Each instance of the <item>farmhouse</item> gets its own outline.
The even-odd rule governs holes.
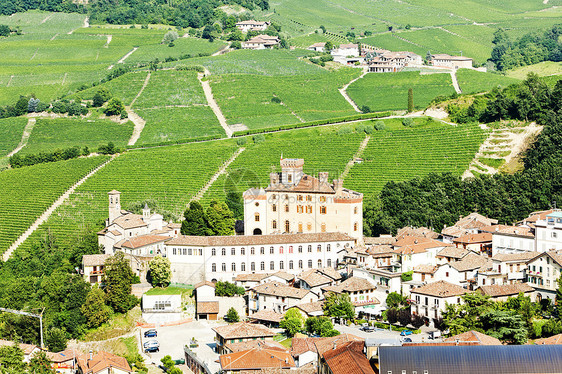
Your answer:
[[[307,46],[307,50],[309,50],[319,52],[324,52],[326,43],[325,42],[321,42],[319,43],[315,43],[308,47]]]
[[[359,45],[350,43],[351,44],[343,44],[339,45],[339,47],[332,50],[330,52],[333,57],[334,61],[339,63],[346,64],[354,64],[355,62],[359,62],[365,60],[360,55]]]
[[[281,173],[275,172],[270,174],[270,185],[265,189],[250,189],[244,192],[244,223],[245,235],[254,235],[287,233],[316,233],[339,232],[346,234],[355,239],[361,239],[363,230],[363,194],[344,188],[342,180],[334,179],[332,184],[328,181],[328,172],[320,172],[317,178],[303,173],[304,159],[281,159]]]
[[[232,324],[213,328],[216,334],[217,348],[217,352],[220,354],[229,353],[225,345],[230,343],[250,341],[253,340],[273,340],[275,332],[262,325],[242,322]]]
[[[263,35],[259,35],[252,38],[245,42],[242,42],[241,45],[243,49],[251,49],[255,50],[266,49],[271,49],[278,45],[279,45],[280,39],[276,36]]]
[[[431,56],[430,63],[436,67],[442,67],[451,69],[468,68],[472,68],[473,60],[470,58],[462,56],[453,56],[446,54],[435,54]]]
[[[397,52],[385,51],[376,56],[369,62],[368,71],[378,73],[393,72],[397,72],[408,66],[419,66],[423,65],[422,57],[412,52],[404,51]]]
[[[84,255],[82,259],[82,268],[84,279],[88,282],[92,284],[100,284],[102,281],[104,273],[105,261],[111,256],[108,254],[97,254],[95,255]]]
[[[245,21],[241,21],[236,23],[236,27],[242,31],[242,32],[255,31],[265,31],[269,26],[271,23],[267,21],[262,21],[249,20]]]

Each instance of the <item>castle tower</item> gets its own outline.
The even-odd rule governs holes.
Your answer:
[[[300,181],[303,175],[304,159],[281,159],[280,163],[282,172],[281,175],[281,183],[288,185],[297,185]]]
[[[150,209],[146,203],[142,211],[143,219],[143,220],[146,224],[150,219]]]
[[[115,190],[111,190],[113,191],[108,192],[109,200],[109,209],[108,224],[110,224],[117,218],[121,215],[120,194],[120,192]]]

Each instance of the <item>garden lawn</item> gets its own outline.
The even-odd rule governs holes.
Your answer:
[[[100,145],[105,145],[112,141],[118,147],[125,146],[131,136],[134,126],[131,121],[121,124],[108,120],[92,120],[76,118],[45,119],[38,118],[36,123],[26,146],[19,152],[22,154],[30,154],[42,152],[50,152],[77,146],[81,148],[87,147],[94,153]]]
[[[383,74],[371,73],[353,83],[348,87],[347,92],[351,99],[360,107],[366,105],[373,111],[398,110],[407,110],[408,92],[409,87],[413,89],[414,103],[416,109],[424,109],[436,96],[443,95],[450,95],[455,92],[452,83],[451,78],[449,74],[436,74],[422,75],[418,72],[401,72],[397,73],[385,73]]]
[[[459,69],[456,74],[458,83],[463,93],[468,94],[489,91],[497,87],[504,88],[511,84],[520,82],[519,80],[501,75],[492,73],[481,72],[468,69]]]
[[[28,121],[27,117],[19,117],[13,118],[0,119],[0,158],[5,156],[17,147],[22,138],[23,131]]]

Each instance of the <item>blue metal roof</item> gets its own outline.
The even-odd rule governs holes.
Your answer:
[[[475,374],[505,374],[562,373],[562,345],[538,345],[504,346],[412,346],[400,347],[380,346],[379,351],[379,362],[380,374],[429,374]]]

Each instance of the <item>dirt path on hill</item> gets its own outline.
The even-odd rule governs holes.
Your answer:
[[[134,47],[134,48],[121,58],[117,63],[117,64],[121,64],[124,63],[127,58],[135,52],[138,48],[139,47]],[[113,69],[115,65],[113,64],[106,69],[109,70]]]
[[[341,88],[342,89],[339,89],[340,94],[344,97],[347,102],[353,107],[356,112],[361,113],[363,113],[361,111],[356,104],[348,95],[346,91],[349,86],[356,81],[362,78],[367,74],[367,70],[365,69],[364,69],[362,74],[358,77],[352,80]]]
[[[134,124],[135,125],[131,137],[128,142],[128,145],[133,145],[138,141],[146,123],[146,121],[132,110],[129,106],[124,109],[126,109],[128,116],[129,120],[131,120]]]
[[[200,82],[204,91],[207,101],[225,132],[228,138],[232,137],[233,133],[232,129],[228,125],[226,119],[223,114],[220,108],[216,102],[214,98],[210,84],[208,80],[203,80],[203,78],[211,74],[206,67],[204,73],[198,73],[198,79]]]
[[[73,34],[73,32],[82,27],[86,28],[89,27],[89,18],[87,17],[85,17],[84,21],[82,26],[72,30],[67,33],[69,35]]]
[[[138,93],[132,101],[130,105],[131,109],[132,107],[136,101],[140,96],[148,84],[151,76],[151,72],[149,71],[141,88]]]
[[[216,52],[211,55],[212,57],[217,56],[228,53],[230,50],[230,43],[228,43],[228,44]]]
[[[20,142],[17,147],[6,156],[8,158],[19,152],[23,147],[27,145],[28,140],[34,127],[36,123],[36,118],[29,118],[27,124],[24,129],[21,141]]]
[[[341,180],[344,181],[349,172],[355,163],[355,158],[360,158],[367,146],[372,136],[368,135],[367,135],[363,141],[361,143],[357,151],[354,155],[352,159],[347,163],[345,168],[343,172],[340,177]]]
[[[49,218],[58,207],[62,205],[77,188],[98,171],[118,156],[119,155],[113,155],[110,159],[100,165],[91,171],[85,176],[73,185],[52,204],[12,245],[3,253],[3,261],[7,261],[10,257],[13,251],[17,249],[37,228]]]
[[[219,169],[210,179],[193,197],[189,202],[200,200],[217,179],[225,172],[228,167],[246,148],[241,147],[232,155],[230,159],[225,162]]]
[[[450,74],[452,81],[453,86],[457,94],[461,94],[462,92],[462,91],[458,83],[458,81],[456,75],[456,70],[455,72],[454,70],[450,72]]]

